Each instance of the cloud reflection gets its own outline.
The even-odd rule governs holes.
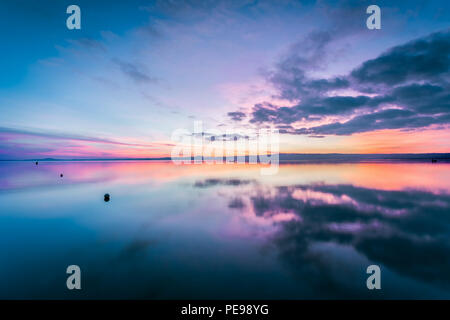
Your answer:
[[[342,246],[349,246],[369,260],[387,267],[392,271],[416,280],[423,281],[446,289],[450,287],[450,216],[450,194],[445,193],[441,194],[428,191],[408,189],[397,191],[382,190],[360,187],[348,184],[312,184],[306,185],[262,187],[255,184],[245,191],[239,190],[239,196],[232,195],[229,202],[229,208],[241,210],[246,217],[251,212],[255,219],[267,219],[277,227],[271,239],[279,251],[280,258],[297,272],[303,275],[307,274],[309,279],[315,279],[328,286],[332,285],[335,280],[331,275],[331,267],[326,265],[324,257],[316,253],[313,249],[317,244],[326,243]],[[241,185],[237,182],[232,185]],[[231,184],[221,181],[227,185]]]

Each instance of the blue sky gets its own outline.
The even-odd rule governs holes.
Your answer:
[[[344,123],[359,115],[361,111],[352,109],[353,114],[324,115],[319,119],[303,117],[294,123],[274,114],[270,117],[257,117],[269,103],[278,113],[294,106],[306,110],[302,102],[310,98],[298,93],[286,96],[286,81],[301,67],[308,79],[333,79],[347,76],[367,61],[376,59],[389,49],[426,37],[435,32],[449,30],[449,1],[170,1],[45,1],[3,1],[0,5],[0,25],[3,39],[0,81],[0,158],[67,157],[159,156],[170,153],[170,133],[179,128],[192,129],[194,120],[202,120],[206,128],[243,128],[273,125],[283,129],[282,152],[363,152],[395,149],[410,150],[410,144],[404,145],[399,138],[396,145],[386,144],[386,149],[373,149],[363,143],[368,139],[382,145],[389,133],[381,130],[402,130],[401,126],[378,126],[368,132],[313,129],[325,124]],[[404,130],[397,135],[409,141],[419,134],[431,137],[448,132],[447,121],[438,113],[431,115],[442,119],[409,130],[411,135],[404,137]],[[378,4],[382,10],[382,30],[367,30],[365,9],[371,4]],[[81,7],[82,30],[68,30],[65,25],[67,7],[72,3]],[[417,83],[438,86],[447,94],[448,74],[444,69],[438,85],[435,78],[413,78]],[[330,94],[353,98],[362,92],[352,84],[346,91]],[[241,122],[230,119],[231,112],[239,112],[245,115]],[[439,142],[434,149],[440,151],[450,149],[446,142]],[[432,150],[412,148],[411,152]],[[301,66],[295,64],[300,60],[307,61]],[[373,93],[385,96],[386,90]],[[365,92],[363,96],[372,97],[371,93]],[[394,84],[399,87],[407,82]]]

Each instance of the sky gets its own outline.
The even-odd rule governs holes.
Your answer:
[[[177,0],[148,1],[54,0],[31,1],[5,0],[0,3],[0,32],[3,38],[0,69],[0,159],[158,157],[170,156],[174,144],[172,133],[180,129],[192,132],[196,122],[201,121],[204,132],[236,132],[266,128],[277,129],[280,133],[280,153],[406,153],[450,152],[450,2],[445,0],[409,1],[359,1],[217,0],[213,1]],[[368,30],[366,8],[373,3],[381,7],[381,30]],[[81,8],[81,30],[68,30],[66,8],[73,3]]]

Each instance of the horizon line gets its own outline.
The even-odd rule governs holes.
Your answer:
[[[395,160],[420,159],[437,158],[441,160],[446,159],[450,159],[450,152],[448,153],[278,153],[279,158],[280,157],[324,157],[328,158],[333,156],[341,158],[346,157],[360,157],[370,160],[370,158],[378,160]],[[170,157],[146,157],[142,158],[130,157],[93,158],[55,158],[51,157],[41,158],[17,159],[0,159],[0,161],[131,161],[129,160],[138,161],[165,161],[175,159],[181,160],[196,159],[192,156],[190,157],[178,157],[174,158]],[[203,160],[227,159],[227,155],[222,157],[202,157]],[[252,155],[255,157],[268,156],[266,155]],[[279,159],[282,160],[302,160],[300,159]],[[235,154],[232,158],[238,158]],[[248,154],[243,157],[248,158]],[[392,157],[390,158],[382,158],[384,157]]]

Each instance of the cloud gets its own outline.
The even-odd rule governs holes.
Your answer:
[[[302,120],[319,120],[322,116],[339,115],[352,114],[356,109],[371,108],[387,102],[393,101],[392,97],[378,97],[372,98],[362,95],[357,97],[347,96],[322,97],[310,98],[298,105],[291,107],[279,107],[272,104],[258,104],[254,106],[253,112],[253,116],[250,122],[255,123],[268,121],[273,123],[282,124],[290,124]]]
[[[101,42],[95,39],[91,38],[79,38],[81,39],[68,40],[69,43],[76,45],[84,49],[100,50],[104,52],[107,51],[105,45]]]
[[[121,71],[135,82],[138,83],[154,83],[158,81],[158,79],[153,77],[149,75],[141,68],[140,68],[135,64],[117,59],[113,59],[112,61],[117,65],[118,65]]]
[[[302,97],[315,95],[318,93],[340,88],[344,88],[348,86],[348,81],[342,78],[326,79],[311,79],[308,75],[309,72],[323,69],[325,61],[329,54],[331,45],[333,41],[331,34],[325,31],[315,31],[308,34],[307,36],[291,46],[286,55],[278,62],[274,71],[268,73],[268,80],[280,91],[280,98],[295,101]]]
[[[236,111],[238,112],[229,112],[228,115],[233,121],[242,121],[246,116],[246,114],[242,112]]]
[[[52,132],[44,131],[19,129],[3,127],[0,127],[0,137],[6,135],[19,136],[17,135],[29,136],[54,139],[59,140],[73,140],[89,142],[97,143],[101,143],[126,146],[147,147],[154,147],[154,144],[148,144],[130,143],[99,137],[86,136],[82,135],[64,133],[60,132]]]
[[[375,59],[366,61],[362,65],[351,72],[351,76],[361,85],[377,86],[382,85],[391,86],[406,83],[410,81],[421,81],[425,80],[432,81],[441,81],[440,77],[445,76],[448,80],[448,75],[450,64],[450,38],[449,31],[435,33],[428,36],[393,48],[389,50]]]
[[[249,122],[262,125],[275,124],[282,133],[318,136],[327,135],[350,135],[355,133],[385,129],[410,129],[421,128],[436,124],[450,124],[450,30],[444,30],[390,49],[376,58],[366,61],[345,76],[318,79],[310,77],[309,72],[320,68],[323,60],[333,42],[333,38],[327,33],[312,33],[302,41],[292,47],[288,53],[277,65],[275,70],[268,75],[269,80],[279,90],[279,97],[296,103],[291,106],[277,105],[265,102],[255,104],[248,116]],[[308,127],[299,127],[297,123],[305,121],[319,121],[325,124]],[[335,95],[342,89],[354,91],[357,95]],[[245,115],[239,114],[239,119],[244,119]]]
[[[427,115],[418,115],[412,111],[395,109],[389,109],[356,117],[344,123],[336,122],[307,129],[303,128],[294,130],[295,133],[300,134],[321,134],[350,135],[359,132],[364,132],[376,130],[388,129],[409,128],[409,129],[426,127],[433,124],[446,123],[450,122],[450,115],[436,117]]]
[[[159,142],[139,143],[122,141],[103,137],[97,137],[73,134],[69,133],[32,129],[23,129],[0,127],[0,159],[24,159],[40,157],[73,158],[124,158],[137,157],[138,153],[140,157],[148,157],[148,152],[158,150],[162,148],[174,146],[172,143]]]

